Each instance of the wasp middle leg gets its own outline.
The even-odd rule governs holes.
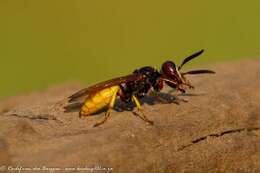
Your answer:
[[[137,115],[142,119],[152,125],[153,125],[153,121],[149,120],[145,115],[142,110],[141,105],[137,98],[135,98],[137,97],[133,95],[132,97],[132,101],[135,102],[136,106],[137,106],[138,110],[141,114],[142,115],[138,114],[135,115]]]

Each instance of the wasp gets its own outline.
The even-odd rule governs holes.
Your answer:
[[[140,114],[138,114],[142,119],[150,124],[153,124],[153,121],[149,120],[143,112],[139,99],[143,97],[147,94],[152,90],[158,92],[162,90],[165,85],[175,89],[180,92],[185,93],[185,88],[194,88],[186,78],[186,75],[190,75],[208,73],[216,73],[211,70],[194,70],[186,72],[180,72],[183,65],[202,54],[204,50],[199,51],[187,57],[182,61],[181,65],[177,67],[173,61],[167,61],[163,63],[160,70],[150,66],[147,66],[134,70],[132,74],[126,76],[120,77],[105,81],[83,89],[68,97],[68,103],[72,104],[77,102],[82,99],[84,99],[84,103],[83,103],[79,112],[79,116],[88,116],[93,114],[107,107],[107,110],[104,117],[101,121],[94,124],[94,127],[98,126],[104,123],[109,117],[114,106],[118,96],[122,102],[129,103],[131,102],[135,104]],[[68,105],[63,108],[68,108]]]

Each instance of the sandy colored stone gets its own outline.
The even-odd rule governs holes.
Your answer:
[[[146,103],[142,104],[144,111],[149,118],[155,122],[154,126],[149,125],[128,111],[119,112],[114,110],[109,120],[102,126],[95,128],[91,127],[101,119],[104,113],[80,119],[77,112],[65,113],[53,105],[83,87],[78,84],[67,85],[54,87],[41,92],[36,92],[10,98],[0,102],[0,170],[2,165],[31,167],[36,166],[40,167],[42,171],[26,171],[30,172],[45,172],[46,167],[57,167],[61,169],[68,167],[88,167],[100,166],[113,168],[112,172],[123,173],[142,173],[205,172],[213,173],[222,172],[256,173],[260,171],[260,60],[256,59],[206,67],[216,71],[217,75],[190,76],[191,82],[197,88],[184,95],[173,92],[173,98],[184,99],[189,102],[179,101],[179,105],[174,103],[168,104],[157,103],[153,105]],[[66,171],[62,172],[91,172],[89,171]],[[106,171],[93,171],[97,173]]]

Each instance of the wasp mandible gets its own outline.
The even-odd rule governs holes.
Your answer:
[[[186,78],[185,76],[189,75],[207,73],[216,73],[211,70],[194,70],[186,72],[180,72],[181,68],[188,62],[203,53],[204,49],[200,51],[195,53],[184,59],[180,66],[177,67],[173,61],[167,61],[162,64],[160,72],[152,66],[147,66],[134,70],[132,74],[126,76],[120,77],[105,81],[81,90],[72,95],[68,97],[68,102],[71,104],[75,103],[84,98],[84,103],[79,112],[79,116],[88,116],[106,107],[108,108],[102,121],[96,123],[94,127],[98,126],[102,124],[108,119],[115,104],[117,96],[122,101],[126,103],[134,102],[137,108],[140,113],[139,116],[145,121],[153,125],[153,121],[149,120],[143,112],[140,104],[139,99],[143,97],[151,90],[158,92],[162,90],[165,83],[168,86],[184,93],[186,87],[190,88],[194,88]],[[63,108],[68,108],[68,105]]]

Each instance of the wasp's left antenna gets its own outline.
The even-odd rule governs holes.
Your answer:
[[[182,63],[178,68],[178,70],[180,70],[184,64],[185,64],[189,61],[193,59],[198,56],[204,52],[203,48],[201,51],[200,49],[200,51],[195,53],[184,59]]]

